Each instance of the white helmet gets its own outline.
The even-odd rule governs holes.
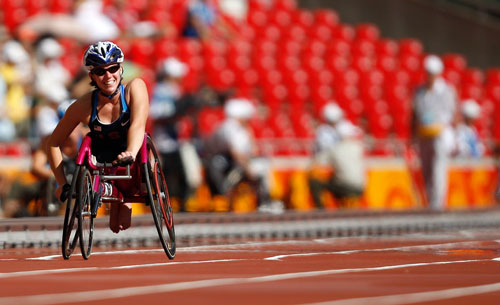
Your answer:
[[[466,99],[468,100],[463,101],[461,108],[463,115],[468,118],[475,119],[479,117],[481,111],[481,107],[480,106],[475,100],[471,99]]]
[[[342,119],[344,115],[344,114],[343,110],[333,101],[328,103],[323,107],[323,116],[325,120],[331,123],[335,123]]]
[[[122,63],[124,59],[124,55],[121,49],[117,45],[112,42],[108,41],[98,42],[94,44],[89,46],[84,56],[83,61],[84,66],[90,71],[96,67],[112,63]]]

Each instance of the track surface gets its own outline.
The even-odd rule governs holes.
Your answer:
[[[95,249],[89,260],[85,261],[77,251],[69,260],[63,260],[57,249],[8,249],[0,251],[0,304],[205,304],[399,304],[500,304],[500,230],[483,229],[447,233],[417,234],[394,237],[302,239],[250,242],[228,245],[184,247],[179,248],[175,260],[169,261],[161,249]]]

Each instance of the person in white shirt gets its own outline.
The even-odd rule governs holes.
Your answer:
[[[266,160],[258,157],[258,151],[252,130],[249,124],[250,120],[254,115],[256,111],[255,106],[248,100],[244,98],[231,98],[224,104],[225,119],[216,129],[214,133],[206,140],[203,156],[207,182],[213,195],[220,195],[231,196],[231,193],[236,185],[243,181],[249,182],[256,190],[258,204],[259,210],[263,211],[272,206],[278,211],[283,209],[282,203],[276,201],[271,203],[269,192],[268,166]]]
[[[455,132],[456,146],[453,155],[458,158],[478,158],[484,155],[485,147],[479,137],[477,129],[474,124],[480,115],[481,109],[480,105],[474,99],[469,99],[462,102],[461,105],[462,120],[455,128]]]
[[[364,149],[361,139],[363,134],[360,128],[354,125],[344,117],[344,112],[335,102],[331,101],[323,107],[323,117],[325,122],[319,126],[316,131],[315,146],[315,154],[311,168],[322,167],[330,167],[334,172],[327,181],[310,176],[309,181],[309,185],[315,204],[317,208],[322,208],[321,193],[326,190],[331,192],[335,198],[340,199],[359,197],[363,194],[366,183],[364,160]]]
[[[425,83],[418,88],[414,96],[413,105],[413,118],[412,123],[413,133],[416,142],[418,146],[428,203],[428,207],[433,210],[443,210],[445,207],[445,202],[448,183],[447,177],[448,161],[451,152],[453,140],[453,129],[452,124],[455,119],[456,111],[456,94],[455,89],[451,86],[441,77],[444,67],[442,60],[437,55],[428,55],[424,60],[424,68],[427,73],[427,78]]]

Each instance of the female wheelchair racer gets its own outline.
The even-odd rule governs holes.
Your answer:
[[[149,99],[145,82],[137,77],[124,85],[122,81],[124,55],[120,48],[112,42],[106,41],[90,45],[84,55],[83,62],[86,68],[94,90],[77,99],[68,109],[48,140],[47,151],[50,165],[58,184],[56,193],[59,198],[67,200],[67,204],[63,237],[63,256],[68,259],[78,239],[84,258],[88,258],[92,244],[93,224],[97,202],[107,197],[115,197],[121,200],[110,200],[110,216],[109,227],[115,234],[131,226],[131,202],[122,197],[141,195],[146,198],[144,202],[150,205],[162,244],[169,258],[173,258],[175,254],[175,236],[171,209],[168,194],[154,144],[145,132],[145,128],[149,110]],[[89,125],[90,131],[81,148],[77,162],[78,167],[69,185],[62,164],[61,146],[71,133],[81,123]],[[130,178],[130,183],[115,183],[112,178],[123,179],[109,173],[110,164],[122,168],[143,168],[135,173],[141,176],[140,180]],[[146,183],[146,193],[128,194],[132,183]],[[135,159],[141,150],[140,160]],[[165,233],[162,223],[166,225]],[[78,225],[74,222],[78,217]],[[78,232],[71,237],[73,231]],[[83,145],[87,142],[88,148]]]

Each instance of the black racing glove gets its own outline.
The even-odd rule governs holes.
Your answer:
[[[63,202],[67,200],[71,187],[71,185],[67,183],[64,186],[63,184],[63,189],[60,197],[60,201]]]

